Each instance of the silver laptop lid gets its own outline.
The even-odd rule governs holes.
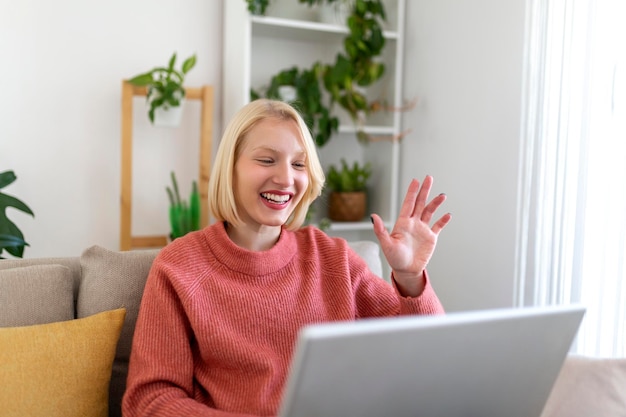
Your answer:
[[[454,417],[536,417],[540,415],[584,314],[582,306],[556,306],[552,307],[489,310],[447,314],[443,316],[409,316],[312,325],[301,330],[292,362],[292,366],[279,415],[283,417],[381,417],[385,416]]]

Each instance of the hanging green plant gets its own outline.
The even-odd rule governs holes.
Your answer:
[[[177,56],[174,52],[169,61],[167,67],[156,67],[149,71],[137,75],[128,80],[131,85],[142,87],[147,87],[147,97],[150,107],[148,114],[150,121],[154,124],[155,115],[155,111],[159,108],[167,109],[173,107],[180,107],[181,101],[185,96],[184,82],[185,76],[196,64],[196,56],[194,55],[186,59],[183,63],[180,71],[175,69]]]
[[[363,123],[371,111],[381,109],[380,100],[370,102],[363,90],[381,79],[385,73],[385,65],[378,60],[385,46],[385,41],[382,24],[387,18],[382,0],[353,0],[351,11],[346,21],[349,33],[344,42],[344,51],[337,54],[334,63],[330,64],[315,63],[311,69],[291,68],[280,72],[272,78],[266,92],[266,98],[280,98],[275,87],[279,83],[286,82],[286,78],[293,77],[292,86],[299,79],[307,88],[298,88],[298,103],[319,147],[323,146],[338,129],[338,120],[330,114],[335,103],[347,111],[357,129],[357,138],[360,143],[367,144],[370,138],[362,129]],[[341,0],[297,0],[310,6],[334,3]],[[324,104],[322,89],[328,92],[328,104]],[[251,91],[252,99],[260,97],[259,92]],[[257,3],[248,0],[249,10],[251,3]]]
[[[0,192],[0,259],[4,259],[1,252],[5,251],[16,258],[22,258],[25,247],[30,245],[25,241],[22,231],[7,217],[6,210],[9,206],[35,217],[32,211],[24,202],[12,196]],[[0,189],[14,182],[17,178],[13,171],[0,172]]]
[[[324,84],[331,97],[343,107],[350,115],[354,121],[358,121],[362,113],[369,113],[370,105],[366,97],[359,89],[359,87],[367,87],[379,80],[385,74],[385,65],[375,59],[380,55],[385,45],[385,40],[381,24],[386,17],[383,5],[379,0],[356,0],[353,5],[352,12],[347,19],[349,33],[344,42],[345,53],[339,53],[333,65],[328,67],[324,74]],[[300,0],[310,2],[315,0]]]
[[[269,85],[264,92],[264,97],[275,99],[285,99],[281,96],[280,88],[284,86],[291,86],[295,88],[296,98],[290,103],[298,109],[311,132],[316,143],[320,147],[326,144],[334,133],[338,132],[339,122],[337,117],[331,115],[330,109],[323,103],[321,86],[319,81],[325,68],[319,63],[315,63],[311,69],[301,69],[294,67],[284,70],[272,77]],[[260,92],[252,90],[251,95],[252,100],[262,97]]]

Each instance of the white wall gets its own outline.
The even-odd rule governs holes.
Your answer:
[[[459,310],[513,306],[516,204],[519,136],[520,124],[525,0],[408,0],[407,37],[405,64],[406,98],[418,98],[418,107],[404,116],[404,127],[414,131],[403,143],[401,178],[405,189],[411,177],[423,178],[427,173],[435,177],[435,193],[445,192],[449,196],[444,208],[453,214],[452,221],[440,236],[437,250],[429,268],[436,290],[448,310]]]
[[[88,245],[97,244],[117,250],[119,239],[120,141],[120,80],[166,62],[173,50],[183,58],[197,52],[198,64],[188,76],[188,86],[216,85],[216,103],[220,103],[221,61],[221,0],[112,0],[105,2],[58,0],[51,2],[32,0],[0,0],[0,170],[13,169],[19,180],[5,190],[29,204],[37,216],[34,220],[11,209],[10,217],[18,223],[32,247],[26,249],[26,257],[78,255]],[[441,235],[438,248],[429,268],[436,289],[449,311],[512,305],[515,213],[524,14],[524,0],[407,0],[405,73],[406,99],[419,98],[418,107],[404,116],[404,125],[414,132],[404,139],[401,173],[403,191],[412,177],[435,176],[435,193],[446,192],[449,198],[445,208],[453,213],[453,221]],[[146,123],[139,101],[135,101],[135,234],[167,233],[167,203],[164,187],[169,184],[169,169],[175,169],[184,191],[197,171],[197,130],[188,127],[172,131],[155,130]],[[186,114],[187,126],[198,126],[197,110],[192,106]],[[214,135],[216,143],[221,130],[219,109],[216,105]]]
[[[78,255],[87,245],[98,244],[113,249],[119,249],[120,149],[120,116],[121,80],[167,63],[172,53],[177,50],[180,62],[195,52],[198,56],[198,64],[188,75],[186,84],[190,86],[216,85],[216,103],[220,103],[221,16],[222,2],[201,0],[120,0],[98,1],[64,0],[0,0],[0,170],[14,170],[19,179],[5,190],[26,202],[35,213],[35,220],[9,208],[9,216],[19,225],[31,247],[26,249],[25,257]],[[143,99],[137,98],[134,103],[135,110],[134,155],[134,234],[168,234],[166,188],[172,168],[177,173],[184,196],[189,192],[191,178],[197,177],[199,132],[199,103],[192,103],[185,115],[189,127],[172,130],[151,128],[143,111]],[[216,138],[219,133],[220,107],[216,105]]]

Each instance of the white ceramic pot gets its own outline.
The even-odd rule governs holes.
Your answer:
[[[161,106],[155,109],[154,116],[153,126],[160,127],[178,127],[182,118],[183,107],[185,103],[185,99],[181,97],[180,101],[180,105],[175,107],[169,106]],[[153,96],[147,100],[147,112],[150,108],[150,103],[152,99],[157,98]]]
[[[183,107],[184,103],[184,99],[180,102],[180,106],[174,107],[170,107],[166,108],[162,107],[155,109],[154,116],[154,120],[153,125],[159,127],[178,127],[182,118]]]
[[[336,25],[346,25],[346,21],[351,12],[354,3],[350,0],[340,0],[330,4],[325,3],[319,6],[319,21],[323,23],[331,24]]]
[[[290,85],[284,85],[278,87],[278,93],[282,101],[288,102],[289,103],[295,101],[297,97],[297,91],[295,87]]]

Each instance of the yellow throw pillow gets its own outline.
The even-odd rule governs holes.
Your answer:
[[[125,316],[125,309],[121,308],[92,315],[84,318],[40,325],[5,328],[0,328],[0,414],[4,417],[42,416],[53,417],[93,416],[104,417],[108,416],[108,401],[109,385],[116,347]]]

